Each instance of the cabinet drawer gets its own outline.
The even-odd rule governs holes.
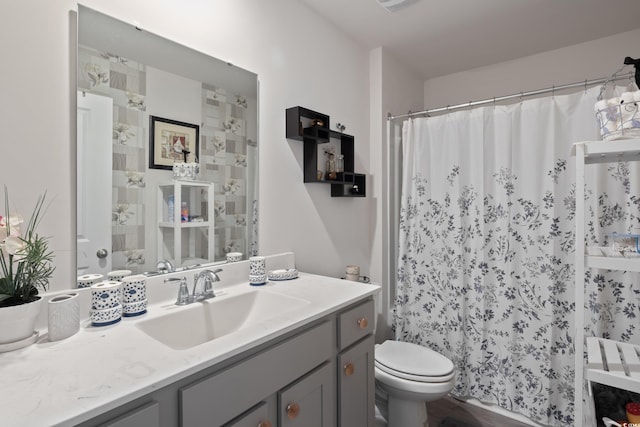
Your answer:
[[[347,347],[365,336],[373,332],[375,317],[374,301],[371,299],[338,315],[338,345],[339,349],[343,349]]]
[[[190,427],[216,425],[222,425],[275,392],[331,358],[333,344],[332,323],[327,321],[245,360],[221,372],[181,389],[180,396],[182,427]]]
[[[277,425],[274,417],[269,417],[269,409],[266,402],[261,402],[261,403],[236,419],[229,423],[224,425],[223,427],[276,427]]]
[[[156,402],[152,402],[121,416],[102,425],[104,427],[157,427],[160,425],[159,404]]]

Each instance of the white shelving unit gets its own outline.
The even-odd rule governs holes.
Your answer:
[[[574,144],[574,153],[576,157],[576,202],[575,295],[576,312],[575,359],[575,425],[596,426],[595,417],[586,421],[583,402],[583,389],[584,381],[595,382],[640,393],[640,346],[594,337],[587,338],[587,365],[585,371],[584,356],[585,349],[584,320],[584,280],[586,268],[640,272],[640,259],[616,257],[585,256],[585,166],[590,164],[607,163],[626,161],[640,161],[640,139],[631,140],[582,142]]]
[[[175,180],[158,185],[157,209],[158,227],[158,234],[157,247],[158,259],[168,259],[176,266],[181,266],[185,260],[190,259],[212,260],[214,252],[214,188],[212,183],[203,181],[181,180]],[[181,222],[181,208],[182,202],[187,202],[190,217],[196,216],[201,217],[202,221]],[[173,221],[169,221],[169,196],[174,196]]]

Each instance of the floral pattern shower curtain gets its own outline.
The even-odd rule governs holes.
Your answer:
[[[402,190],[397,281],[393,323],[397,339],[427,346],[450,358],[458,370],[453,394],[462,397],[470,396],[521,414],[544,425],[563,426],[573,425],[574,370],[574,313],[575,172],[571,148],[573,142],[598,139],[593,109],[598,87],[581,93],[529,100],[508,106],[489,106],[436,117],[406,120],[403,127]],[[636,231],[640,224],[639,174],[630,164],[595,166],[588,178],[587,223],[591,228],[586,242],[590,246],[606,244],[606,233]],[[636,274],[596,272],[588,276],[585,291],[587,333],[618,339],[635,339],[640,288],[634,285]]]

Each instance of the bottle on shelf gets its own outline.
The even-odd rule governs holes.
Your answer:
[[[328,157],[326,165],[326,174],[325,172],[326,179],[333,180],[335,180],[337,177],[336,163],[335,156],[333,153],[328,153]]]
[[[337,154],[336,164],[335,168],[337,173],[341,173],[344,172],[344,155],[340,154],[338,156]]]
[[[168,198],[167,207],[168,205],[167,220],[169,222],[173,222],[174,220],[175,205],[174,204],[174,195],[170,195]]]
[[[189,220],[189,211],[187,202],[186,201],[181,203],[181,222],[188,222]]]

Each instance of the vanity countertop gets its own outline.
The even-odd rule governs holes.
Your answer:
[[[0,354],[0,377],[2,381],[0,392],[0,411],[3,425],[18,426],[64,426],[77,424],[225,360],[266,342],[378,292],[380,286],[353,282],[317,275],[301,273],[296,280],[270,282],[260,287],[251,287],[257,290],[271,290],[308,300],[310,304],[226,336],[185,350],[174,350],[153,339],[136,327],[135,323],[160,315],[174,304],[174,300],[158,302],[149,305],[147,315],[131,318],[124,318],[117,324],[104,327],[92,327],[88,319],[81,320],[80,331],[72,337],[56,342],[49,342],[44,333],[34,345],[16,351]],[[245,282],[223,287],[220,293],[239,291],[250,286]]]

